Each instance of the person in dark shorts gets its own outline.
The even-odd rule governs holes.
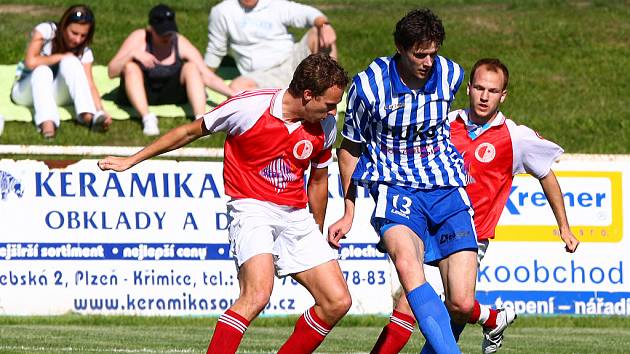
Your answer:
[[[149,105],[190,103],[195,117],[201,116],[206,110],[206,101],[205,86],[229,97],[235,93],[222,80],[206,67],[201,55],[188,39],[178,32],[174,11],[166,5],[161,4],[152,8],[149,13],[149,27],[136,30],[129,35],[108,65],[108,74],[111,79],[120,76],[121,80],[116,101],[119,105],[133,106],[142,118],[144,135],[159,135],[157,116],[149,111]]]

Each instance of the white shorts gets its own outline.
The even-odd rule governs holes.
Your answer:
[[[249,259],[255,255],[268,253],[273,255],[276,276],[281,277],[311,269],[319,265],[338,258],[338,252],[329,245],[326,239],[322,234],[311,213],[306,209],[299,209],[251,199],[240,199],[227,202],[228,216],[230,221],[229,228],[230,253],[239,268]]]
[[[273,67],[263,70],[252,72],[243,76],[255,81],[259,88],[284,88],[288,87],[293,77],[294,72],[300,62],[310,55],[311,53],[307,43],[307,34],[305,34],[300,41],[294,44],[293,49],[289,56],[281,63]]]

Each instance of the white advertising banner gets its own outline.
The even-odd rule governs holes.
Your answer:
[[[220,315],[239,296],[235,264],[230,258],[227,233],[226,197],[223,190],[222,162],[181,162],[157,160],[147,161],[124,173],[102,172],[97,168],[95,160],[82,160],[62,168],[49,168],[44,162],[28,160],[0,160],[0,315],[46,315],[72,312],[88,314],[189,315]],[[478,297],[480,302],[500,306],[514,306],[518,313],[541,314],[630,314],[630,286],[625,261],[630,250],[630,241],[624,239],[623,219],[629,212],[621,206],[628,200],[629,163],[566,160],[554,166],[564,193],[564,199],[573,231],[582,242],[576,254],[566,254],[558,236],[554,218],[537,181],[531,177],[517,176],[498,229],[478,274]],[[365,190],[360,189],[354,225],[340,252],[340,263],[353,297],[352,314],[390,313],[391,309],[392,278],[387,260],[374,246],[378,238],[369,223],[373,202]],[[309,294],[291,278],[276,279],[272,299],[263,314],[299,314],[312,304]],[[343,209],[338,171],[335,163],[330,170],[327,222],[331,223],[341,216]],[[434,280],[436,268],[428,267]]]

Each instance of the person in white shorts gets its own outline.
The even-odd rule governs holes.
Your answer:
[[[274,273],[280,277],[290,275],[307,289],[314,297],[315,305],[307,310],[297,321],[294,332],[280,349],[278,353],[311,353],[316,349],[333,327],[351,307],[350,294],[337,261],[338,256],[322,233],[328,196],[328,166],[332,161],[331,149],[336,137],[336,123],[334,114],[349,80],[345,72],[336,61],[324,54],[314,54],[306,58],[298,67],[288,89],[265,89],[243,92],[231,98],[198,120],[173,129],[144,149],[130,157],[108,157],[98,162],[102,170],[123,171],[144,160],[182,146],[202,136],[221,131],[226,133],[224,169],[225,192],[232,198],[228,205],[230,249],[237,263],[240,295],[234,304],[219,318],[207,353],[235,353],[249,324],[262,311],[269,301],[274,284]],[[310,168],[306,192],[304,186],[304,172]]]
[[[225,0],[212,8],[209,16],[208,43],[204,61],[211,70],[217,70],[223,57],[229,52],[234,58],[241,76],[233,80],[230,86],[237,91],[256,88],[278,88],[287,87],[298,64],[311,53],[324,52],[337,59],[336,34],[325,15],[314,7],[286,0]],[[294,42],[293,36],[288,32],[287,27],[310,28],[299,42]]]
[[[34,120],[36,126],[44,138],[54,138],[61,121],[56,106],[73,103],[78,122],[98,131],[106,130],[112,122],[110,115],[105,112],[92,73],[93,53],[89,46],[93,38],[95,25],[94,13],[85,5],[74,5],[66,10],[58,23],[52,22],[43,22],[36,26],[32,32],[24,60],[17,65],[16,78],[11,91],[11,100],[16,104],[35,108]]]

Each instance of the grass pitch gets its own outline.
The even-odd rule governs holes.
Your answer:
[[[217,318],[180,318],[80,316],[68,315],[56,317],[0,317],[0,353],[204,353]],[[627,353],[630,347],[630,319],[622,317],[595,318],[591,317],[524,317],[519,319],[506,331],[506,339],[499,353]],[[316,353],[368,353],[387,320],[383,317],[365,316],[348,316],[334,329]],[[257,319],[247,332],[238,353],[274,353],[291,333],[295,316],[290,317],[266,318]],[[481,331],[480,326],[468,326],[461,337],[460,346],[464,353],[480,353]],[[425,341],[417,329],[403,353],[418,353]]]

